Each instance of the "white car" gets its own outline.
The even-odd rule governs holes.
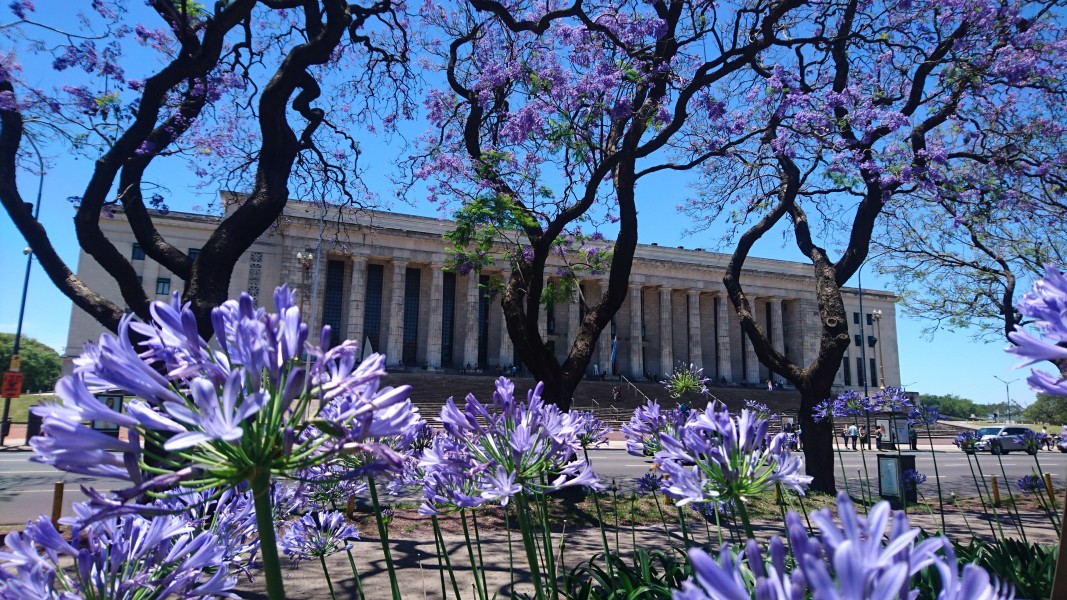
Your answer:
[[[988,451],[994,454],[1007,454],[1012,451],[1028,451],[1015,437],[1024,435],[1029,429],[1025,427],[1006,426],[981,427],[977,432],[978,440],[975,445],[975,451],[982,452]],[[1032,454],[1036,454],[1036,449],[1028,450]]]

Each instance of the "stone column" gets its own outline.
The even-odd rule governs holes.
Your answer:
[[[717,329],[716,333],[718,342],[718,362],[717,364],[718,374],[721,378],[725,378],[727,382],[732,382],[731,356],[731,348],[729,330],[729,299],[723,294],[716,297],[718,301],[717,312]]]
[[[357,342],[360,346],[362,352],[367,351],[363,348],[364,342],[364,331],[366,288],[367,258],[362,256],[353,256],[351,264],[351,278],[347,337]]]
[[[642,302],[642,289],[640,285],[630,285],[630,372],[632,377],[637,378],[643,377],[644,373],[641,354],[642,346],[641,314]]]
[[[542,341],[547,344],[548,337],[547,328],[547,306],[538,300],[538,331]],[[548,286],[548,280],[546,277],[543,281],[542,291]]]
[[[701,341],[700,310],[700,290],[690,289],[687,294],[688,304],[688,324],[689,362],[699,368],[703,368],[703,363]]]
[[[498,363],[501,367],[513,364],[514,360],[514,347],[508,331],[506,319],[503,308],[502,302],[500,308],[500,321],[501,325],[500,340],[498,359]],[[506,286],[510,278],[510,274],[504,273],[502,276]]]
[[[472,366],[478,366],[478,350],[479,342],[478,335],[479,297],[479,274],[473,271],[467,275],[467,311],[466,334],[464,345],[464,363]]]
[[[745,357],[745,380],[750,384],[761,384],[760,379],[759,370],[760,364],[755,352],[753,344],[747,333],[743,333]],[[753,319],[758,312],[758,300],[754,298],[751,302],[752,309],[754,314]]]
[[[405,273],[407,265],[407,261],[393,261],[393,274],[390,299],[389,329],[387,340],[387,363],[391,365],[402,363],[402,355],[404,324],[403,319],[404,314]]]
[[[598,344],[598,354],[597,359],[601,373],[605,373],[610,376],[612,374],[611,365],[611,356],[613,340],[611,333],[611,320],[600,333]],[[598,290],[600,295],[597,299],[599,301],[607,291],[607,280],[599,281],[599,286]]]
[[[783,300],[780,298],[772,298],[769,300],[770,306],[770,322],[768,325],[774,350],[784,355],[785,349],[784,341],[785,333],[783,318]]]
[[[427,335],[427,345],[426,358],[429,370],[441,369],[441,352],[443,317],[443,276],[442,265],[434,263],[430,265],[431,274],[429,328]]]
[[[566,339],[569,345],[573,345],[576,339],[580,323],[580,304],[582,300],[582,291],[576,287],[575,292],[575,298],[569,303],[568,326]],[[570,353],[568,348],[567,353]]]
[[[671,317],[672,313],[672,305],[671,298],[672,290],[663,286],[660,290],[660,376],[664,379],[673,372],[673,342]]]

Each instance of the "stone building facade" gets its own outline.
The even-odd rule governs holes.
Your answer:
[[[230,297],[246,290],[271,309],[271,291],[285,281],[298,292],[305,319],[318,325],[329,323],[338,339],[359,339],[367,351],[385,352],[390,365],[436,369],[490,368],[520,364],[504,326],[499,299],[486,283],[509,275],[506,264],[466,275],[445,271],[446,245],[442,237],[452,224],[441,219],[374,211],[332,213],[322,220],[318,204],[290,202],[282,219],[247,251],[232,275]],[[638,246],[626,301],[601,336],[589,368],[590,375],[604,371],[632,377],[661,377],[683,363],[702,366],[706,376],[732,384],[765,385],[771,374],[758,361],[725,294],[722,278],[729,256],[700,249],[651,245]],[[777,348],[797,364],[809,364],[818,349],[819,319],[809,264],[750,257],[742,280],[760,322]],[[862,290],[848,288],[845,297],[853,340],[838,372],[836,385],[848,388],[900,384],[894,295],[885,291]],[[121,212],[100,223],[112,243],[129,254],[148,295],[163,300],[183,282],[141,253]],[[220,217],[176,212],[154,217],[162,236],[176,246],[195,254],[217,224]],[[572,343],[583,309],[578,299],[542,308],[540,329],[562,361]],[[66,356],[74,357],[86,341],[97,339],[103,328],[76,306],[72,313]],[[93,259],[82,252],[77,275],[105,296],[121,302],[118,288]],[[581,291],[591,304],[606,288],[606,277],[589,276],[581,281]]]

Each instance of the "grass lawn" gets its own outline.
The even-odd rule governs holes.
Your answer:
[[[27,422],[29,413],[28,411],[29,407],[42,401],[55,398],[53,394],[37,394],[29,395],[25,394],[20,397],[11,400],[9,418],[16,423],[23,423]]]

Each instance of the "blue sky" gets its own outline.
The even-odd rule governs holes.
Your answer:
[[[921,393],[945,394],[952,393],[983,403],[1004,401],[1006,388],[994,375],[1009,381],[1019,379],[1010,386],[1011,398],[1026,406],[1035,396],[1025,384],[1026,371],[1011,369],[1018,360],[1002,351],[1007,344],[974,342],[969,332],[940,332],[930,341],[920,335],[925,323],[898,310],[898,329],[902,384]],[[41,219],[63,257],[74,270],[79,256],[72,221],[73,210],[66,198],[80,194],[90,171],[91,161],[62,155],[45,176]],[[709,247],[722,232],[710,232],[682,237],[680,233],[691,221],[675,212],[673,206],[691,192],[683,180],[641,186],[638,205],[643,215],[656,215],[640,220],[640,241],[668,246]],[[51,283],[38,266],[33,265],[23,333],[58,349],[64,347],[72,304]],[[23,253],[26,243],[5,214],[0,217],[0,273],[8,291],[0,296],[0,332],[15,331],[25,259]],[[173,209],[184,210],[208,203],[214,195],[201,190],[183,189],[185,179],[178,173],[170,187]],[[800,258],[791,246],[783,246],[780,236],[756,246],[754,255],[790,259]],[[25,199],[31,201],[37,196],[37,177],[24,172],[20,177],[19,188]],[[414,205],[400,204],[393,207],[396,211],[436,215],[436,210],[427,203]],[[864,274],[866,287],[886,289],[869,266]],[[376,154],[384,160],[389,151],[381,146]],[[378,189],[384,199],[392,196],[389,189]]]

